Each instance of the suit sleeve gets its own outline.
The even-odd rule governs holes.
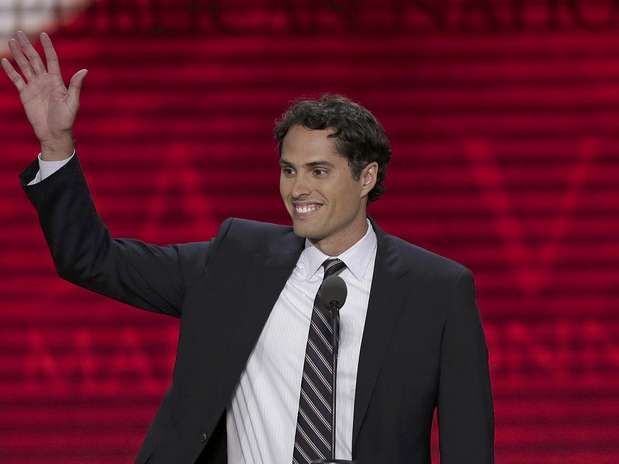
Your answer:
[[[441,353],[438,407],[439,439],[441,459],[441,464],[494,464],[494,412],[489,370],[487,345],[475,299],[475,289],[473,276],[470,270],[465,267],[456,280],[452,295],[452,300],[445,322],[441,344]]]
[[[51,161],[43,160],[40,152],[37,156],[39,168],[35,176],[32,180],[28,182],[28,185],[33,185],[50,176],[70,161],[70,160],[75,154],[75,148],[72,154],[67,158],[63,160]]]
[[[186,289],[204,273],[210,254],[227,231],[230,221],[224,222],[217,237],[207,242],[197,242],[162,246],[127,238],[112,238],[105,224],[97,213],[76,153],[61,169],[36,184],[28,185],[38,170],[38,160],[34,160],[20,175],[21,185],[36,211],[58,275],[62,278],[82,287],[139,308],[180,317]]]

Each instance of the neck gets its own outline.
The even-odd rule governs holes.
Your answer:
[[[335,256],[339,255],[351,247],[360,240],[366,233],[369,227],[366,215],[363,214],[345,229],[333,235],[317,240],[310,239],[311,243],[324,253],[330,256]]]

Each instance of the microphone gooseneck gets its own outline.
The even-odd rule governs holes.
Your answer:
[[[332,360],[333,378],[332,401],[332,425],[331,429],[332,435],[331,459],[335,461],[336,435],[336,398],[337,360],[337,356],[339,345],[339,309],[344,305],[347,295],[347,287],[344,281],[341,277],[335,275],[326,278],[323,282],[319,291],[319,304],[331,313],[333,353]]]

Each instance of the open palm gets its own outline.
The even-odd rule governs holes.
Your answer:
[[[23,77],[16,71],[7,59],[2,59],[2,66],[6,73],[18,90],[24,109],[38,139],[43,143],[58,138],[71,131],[79,106],[79,93],[87,70],[81,69],[73,75],[68,88],[64,85],[57,56],[49,37],[45,32],[40,35],[47,63],[47,70],[39,55],[23,32],[17,31],[17,40],[10,38],[9,47],[22,73]]]

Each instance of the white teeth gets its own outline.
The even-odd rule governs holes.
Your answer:
[[[318,205],[314,205],[310,206],[299,206],[295,207],[295,211],[298,213],[302,214],[310,212],[317,210],[320,206]]]

